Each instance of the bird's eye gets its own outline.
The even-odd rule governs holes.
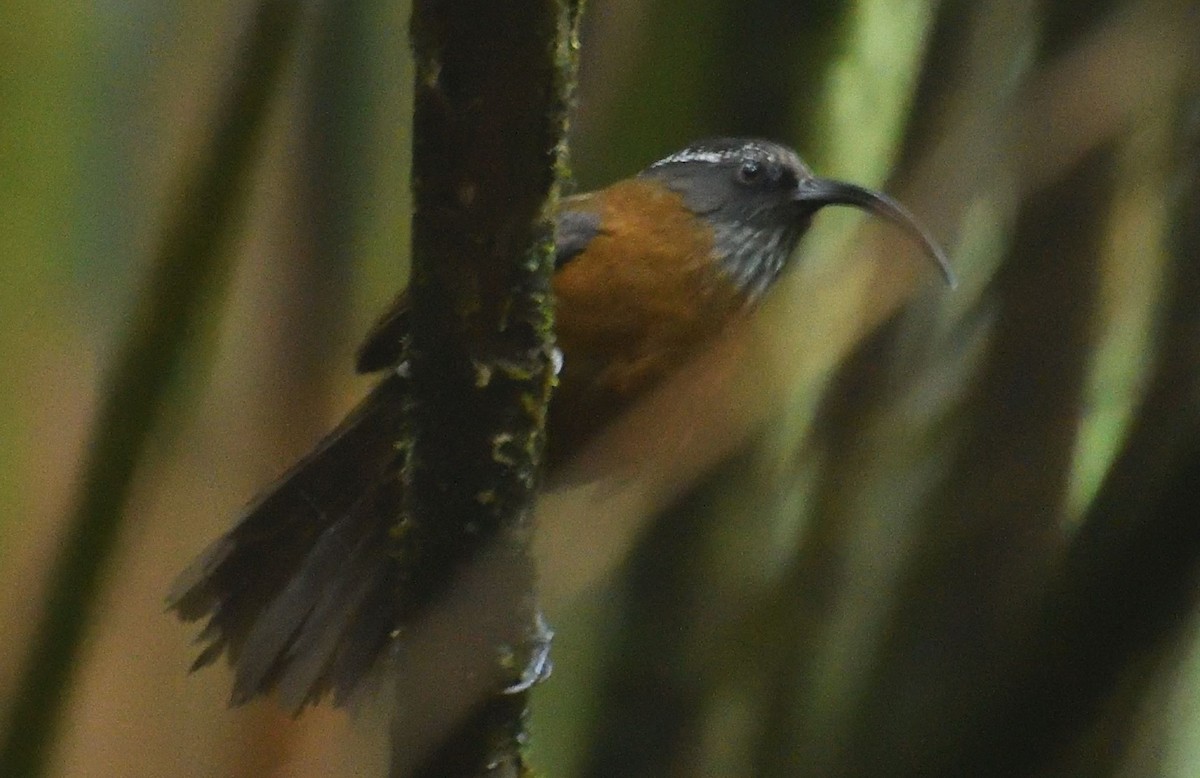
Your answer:
[[[737,178],[740,183],[750,185],[758,183],[764,178],[764,167],[758,160],[746,160],[740,166],[737,173]]]
[[[777,161],[769,159],[745,159],[737,170],[736,177],[739,183],[746,186],[763,187],[774,187],[780,183],[785,171]]]

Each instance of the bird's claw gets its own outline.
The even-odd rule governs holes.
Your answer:
[[[535,616],[534,631],[530,640],[530,652],[529,659],[518,680],[502,690],[503,694],[513,695],[523,693],[549,678],[553,669],[550,653],[554,633],[547,623],[540,610]]]

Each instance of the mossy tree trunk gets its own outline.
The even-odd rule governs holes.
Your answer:
[[[452,732],[416,770],[424,776],[516,775],[522,771],[527,692],[502,691],[521,682],[542,642],[531,548],[533,498],[538,485],[547,405],[554,380],[550,278],[554,262],[553,214],[557,201],[557,181],[565,162],[566,110],[573,81],[579,2],[541,0],[506,3],[415,1],[411,26],[416,69],[413,145],[414,212],[410,298],[412,334],[405,353],[413,388],[406,516],[400,517],[404,547],[414,555],[412,581],[449,590],[438,606],[450,649],[436,659],[437,678],[398,677],[395,704],[403,709],[413,685],[436,682],[464,701],[458,719],[446,722]],[[423,738],[402,715],[393,729],[393,772],[402,775]],[[403,594],[422,600],[423,591]]]

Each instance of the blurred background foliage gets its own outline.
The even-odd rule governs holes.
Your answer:
[[[753,320],[597,443],[597,458],[636,448],[645,468],[549,496],[542,512],[543,595],[557,633],[555,677],[535,694],[533,757],[547,776],[1200,775],[1200,652],[1195,619],[1200,501],[1200,7],[1186,0],[937,2],[916,0],[590,0],[572,149],[578,188],[601,186],[702,135],[763,135],[794,144],[817,171],[896,193],[950,248],[962,283],[949,293],[894,234],[841,211],[821,214],[796,269]],[[293,721],[263,701],[230,713],[220,670],[188,678],[191,633],[161,612],[169,579],[262,486],[307,449],[366,388],[349,370],[356,338],[405,281],[410,93],[405,3],[312,1],[254,159],[225,274],[208,287],[146,452],[139,454],[115,553],[105,563],[49,772],[56,775],[380,775],[378,733],[325,706]],[[5,270],[0,292],[0,698],[10,710],[26,660],[97,412],[169,217],[184,204],[183,176],[209,142],[218,105],[233,81],[253,2],[9,3],[0,8],[0,242]],[[651,417],[677,434],[646,434]]]

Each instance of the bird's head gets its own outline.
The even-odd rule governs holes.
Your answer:
[[[707,221],[713,231],[714,257],[733,282],[752,300],[762,295],[778,276],[816,212],[827,205],[847,205],[862,209],[895,223],[919,242],[952,288],[955,277],[941,248],[902,205],[886,195],[850,183],[816,177],[793,150],[771,141],[748,139],[716,139],[697,143],[657,161],[639,174],[643,178],[653,179],[677,193],[691,212]]]

